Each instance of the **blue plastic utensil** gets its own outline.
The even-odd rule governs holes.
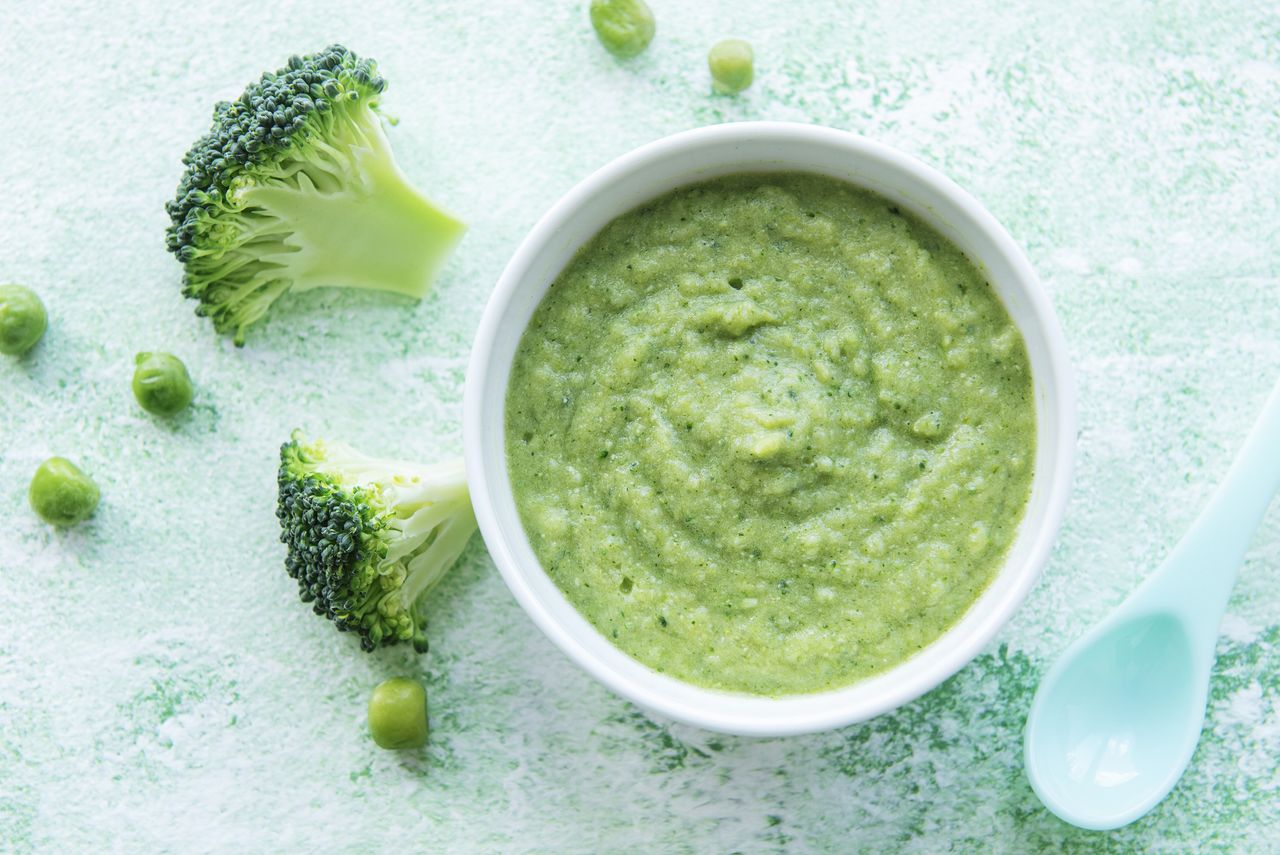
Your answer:
[[[1277,384],[1242,449],[1213,498],[1169,557],[1112,613],[1069,647],[1041,681],[1025,729],[1025,765],[1032,787],[1044,804],[1061,819],[1081,827],[1101,830],[1121,827],[1143,816],[1169,793],[1188,765],[1203,726],[1209,680],[1220,621],[1251,538],[1280,486],[1280,388]]]

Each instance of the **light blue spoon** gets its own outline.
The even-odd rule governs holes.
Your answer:
[[[1031,786],[1045,805],[1063,820],[1087,829],[1115,829],[1142,817],[1169,793],[1188,765],[1203,726],[1209,680],[1220,621],[1249,542],[1280,485],[1280,387],[1276,385],[1261,416],[1216,494],[1161,567],[1139,586],[1124,603],[1067,649],[1041,682],[1030,711],[1025,732],[1025,763]]]

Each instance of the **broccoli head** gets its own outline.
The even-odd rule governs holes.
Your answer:
[[[420,299],[466,227],[415,190],[395,163],[378,106],[386,84],[372,61],[336,44],[316,54],[291,58],[287,66],[249,85],[236,101],[215,104],[211,129],[183,157],[186,168],[174,199],[165,206],[172,222],[167,231],[167,247],[184,265],[184,294],[199,301],[196,313],[210,318],[218,332],[234,334],[236,344],[243,344],[245,328],[260,318],[282,293],[329,285],[390,291]]]
[[[476,527],[461,460],[425,466],[409,462],[374,459],[338,442],[308,441],[296,430],[280,451],[277,516],[282,528],[281,540],[287,545],[286,570],[298,582],[301,599],[334,623],[339,630],[359,633],[362,647],[369,652],[378,646],[410,641],[420,653],[428,648],[420,609],[426,594],[456,562]]]

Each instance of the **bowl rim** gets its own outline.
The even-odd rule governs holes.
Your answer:
[[[643,708],[704,729],[748,736],[777,736],[816,732],[865,720],[902,705],[939,685],[974,658],[1010,619],[1039,578],[1062,523],[1072,486],[1077,428],[1076,395],[1065,338],[1051,302],[1024,253],[1002,225],[976,199],[936,169],[888,145],[842,130],[804,123],[755,121],[705,126],[659,138],[619,156],[582,179],[548,209],[526,234],[506,265],[484,309],[470,355],[463,396],[463,440],[467,477],[479,528],[493,560],[510,591],[539,629],[571,660],[616,693]],[[782,718],[715,712],[669,698],[660,690],[614,671],[549,613],[528,582],[528,572],[546,573],[540,565],[528,569],[516,561],[494,508],[493,482],[512,494],[505,463],[487,460],[480,430],[494,347],[510,302],[527,282],[526,274],[545,246],[586,202],[632,172],[696,146],[731,143],[745,139],[817,142],[847,148],[851,156],[884,162],[926,184],[964,212],[1011,266],[1018,286],[1043,334],[1059,436],[1050,469],[1043,514],[1020,571],[987,617],[944,653],[927,672],[886,685],[875,697],[856,704]],[[893,674],[906,663],[934,647],[966,618],[962,619],[912,657],[879,674],[830,691],[839,692]],[[763,697],[721,692],[656,672],[640,663],[657,678],[671,679],[703,692],[747,698]],[[992,586],[1009,567],[1007,558],[993,578]],[[779,166],[780,170],[804,171],[802,166]],[[599,643],[619,650],[600,634]],[[1031,487],[1042,478],[1038,470]],[[987,595],[983,592],[970,609]]]

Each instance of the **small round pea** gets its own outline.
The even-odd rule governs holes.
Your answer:
[[[143,352],[136,355],[132,387],[135,397],[144,410],[159,416],[172,416],[188,406],[193,398],[193,385],[184,364],[172,354],[161,352]]]
[[[655,19],[648,5],[642,0],[592,0],[589,12],[592,25],[601,44],[614,55],[623,58],[630,58],[642,53],[653,39],[655,32]]]
[[[754,55],[750,43],[740,39],[725,39],[713,45],[708,54],[708,64],[714,87],[720,93],[735,94],[749,87],[753,81],[754,71],[753,67]]]
[[[385,749],[399,749],[416,748],[425,744],[428,734],[427,699],[425,689],[416,681],[402,677],[387,680],[377,686],[371,695],[368,706],[369,731],[375,743]]]
[[[42,337],[47,327],[47,316],[45,308],[38,296],[28,288],[14,284],[0,285],[0,353],[17,356],[29,351]]]
[[[31,507],[45,522],[58,526],[70,526],[83,521],[92,515],[100,499],[99,489],[89,476],[67,459],[53,456],[39,466],[30,484],[28,496]]]

